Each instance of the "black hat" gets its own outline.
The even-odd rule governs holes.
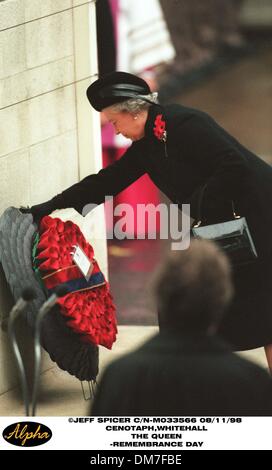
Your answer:
[[[86,93],[90,103],[98,112],[105,108],[114,104],[119,103],[128,99],[133,98],[141,97],[141,95],[146,95],[152,93],[147,83],[139,77],[129,73],[123,72],[112,72],[112,73],[105,75],[94,82],[88,87]]]

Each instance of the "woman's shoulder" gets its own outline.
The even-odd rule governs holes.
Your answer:
[[[198,118],[202,120],[211,120],[211,118],[208,114],[201,110],[194,108],[188,107],[178,104],[169,104],[163,106],[165,117],[170,123],[173,122],[176,124],[181,124],[189,119]]]

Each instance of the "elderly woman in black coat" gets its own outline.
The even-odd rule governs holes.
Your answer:
[[[172,202],[178,204],[189,203],[191,207],[191,216],[196,219],[199,196],[205,186],[205,194],[203,199],[202,220],[205,224],[218,223],[232,218],[232,201],[239,215],[245,216],[258,254],[257,260],[248,265],[234,267],[234,279],[236,294],[229,310],[220,328],[220,334],[238,350],[250,349],[264,346],[270,369],[272,370],[272,219],[270,207],[272,207],[272,168],[244,147],[223,129],[209,116],[203,112],[178,105],[160,106],[157,102],[156,95],[152,94],[146,82],[138,77],[124,72],[114,72],[95,81],[87,90],[87,96],[92,106],[99,111],[103,110],[107,118],[113,125],[116,131],[131,139],[133,143],[120,160],[95,174],[88,176],[45,203],[33,206],[30,210],[37,219],[59,208],[72,207],[81,212],[87,203],[101,204],[106,196],[115,195],[146,173],[152,180],[169,198]]]

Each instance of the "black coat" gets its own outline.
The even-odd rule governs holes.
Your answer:
[[[95,396],[91,414],[100,416],[119,415],[130,416],[191,415],[198,416],[204,415],[243,416],[272,416],[272,381],[268,374],[258,366],[235,355],[222,343],[218,339],[205,336],[185,337],[163,334],[154,337],[137,350],[115,361],[106,368]]]
[[[191,203],[191,216],[196,218],[197,214],[196,208],[201,188],[207,184],[203,202],[202,219],[205,223],[215,223],[232,218],[231,201],[233,201],[237,213],[246,217],[259,257],[257,262],[250,266],[240,267],[234,270],[234,276],[236,295],[230,310],[221,327],[221,332],[225,339],[232,343],[235,349],[248,349],[272,343],[272,214],[270,208],[272,204],[272,168],[240,144],[205,113],[178,105],[161,106],[155,105],[150,108],[145,131],[145,137],[131,146],[120,160],[94,175],[89,176],[54,198],[49,203],[44,205],[45,211],[63,207],[74,207],[80,212],[87,203],[101,204],[104,200],[105,195],[116,195],[146,172],[155,184],[174,202],[179,204]],[[154,134],[154,122],[157,115],[162,113],[166,122],[167,142],[160,141]]]

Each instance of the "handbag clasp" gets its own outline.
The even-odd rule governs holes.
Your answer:
[[[233,200],[231,201],[232,203],[232,210],[234,218],[235,219],[240,219],[241,217],[241,216],[236,214]]]
[[[195,224],[192,226],[195,228],[197,228],[201,225],[202,221],[200,220]]]

